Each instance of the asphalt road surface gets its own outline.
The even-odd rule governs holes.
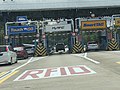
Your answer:
[[[16,64],[10,65],[0,65],[0,90],[120,90],[120,51],[101,51],[97,52],[91,52],[80,54],[63,54],[50,56],[42,57],[33,57],[28,59],[24,61],[20,61]],[[9,71],[9,73],[5,75],[1,73],[5,71]]]

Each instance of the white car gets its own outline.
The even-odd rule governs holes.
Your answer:
[[[87,43],[87,50],[98,50],[99,48],[99,44],[95,41],[91,41]]]
[[[10,64],[17,63],[17,54],[16,53],[10,45],[0,45],[0,64]]]

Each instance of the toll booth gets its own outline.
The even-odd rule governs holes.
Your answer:
[[[120,14],[116,14],[118,15],[112,15],[111,20],[111,27],[110,25],[111,37],[112,37],[110,41],[109,42],[109,48],[108,46],[109,50],[119,50],[120,48]]]
[[[87,43],[91,41],[96,41],[98,44],[100,49],[102,50],[106,50],[107,45],[108,41],[107,34],[107,29],[110,25],[110,23],[109,18],[111,17],[105,17],[107,18],[101,17],[102,18],[98,17],[90,18],[92,17],[88,18],[76,18],[75,21],[76,25],[78,42],[83,43],[81,44],[87,47]]]
[[[75,39],[73,35],[73,31],[74,27],[73,20],[71,19],[60,19],[58,20],[47,20],[43,21],[43,24],[44,28],[42,34],[43,32],[43,37],[42,37],[45,48],[46,46],[47,51],[49,54],[56,53],[57,53],[55,49],[56,49],[56,45],[59,43],[65,44],[64,45],[65,49],[65,53],[71,53],[71,51],[72,47],[75,42]],[[66,50],[67,48],[67,52]]]
[[[38,21],[34,21],[28,20],[26,16],[18,16],[16,22],[6,22],[5,27],[5,34],[6,44],[12,44],[13,47],[16,46],[22,45],[23,43],[32,44],[34,43],[32,41],[36,39],[39,39],[39,28]]]

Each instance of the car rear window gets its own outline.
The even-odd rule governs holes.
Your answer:
[[[64,47],[64,44],[58,44],[55,46],[60,47]]]
[[[6,52],[6,47],[0,47],[0,52]]]
[[[88,42],[88,44],[97,44],[97,42]]]

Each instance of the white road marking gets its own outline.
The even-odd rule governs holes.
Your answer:
[[[83,57],[84,55],[84,53],[79,53],[81,54],[70,54],[74,56]]]
[[[111,51],[109,52],[120,53],[120,51]]]
[[[77,66],[73,66],[61,67],[51,68],[41,69],[27,70],[24,72],[13,81],[17,81],[30,80],[39,79],[46,78],[61,77],[69,76],[84,75],[93,74],[97,73],[86,66],[84,65],[75,65]]]
[[[82,53],[84,54],[73,54],[71,55],[82,57],[83,58],[96,64],[100,64],[100,62],[99,62],[88,57],[87,58],[87,53]]]
[[[35,58],[33,57],[31,57],[27,62],[20,66],[11,70],[6,73],[8,74],[6,74],[1,77],[0,78],[1,79],[2,79],[9,75],[15,71],[23,67],[32,62],[45,58],[46,57],[40,57],[36,60],[32,60]]]
[[[118,64],[120,64],[120,62],[115,62]]]

